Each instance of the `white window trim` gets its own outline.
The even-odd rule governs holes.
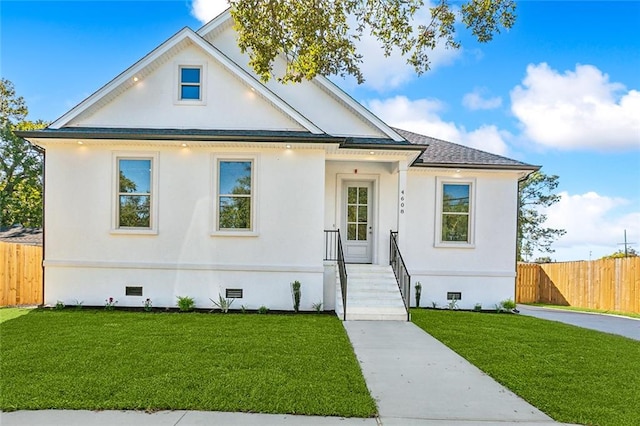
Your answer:
[[[465,178],[437,177],[436,182],[435,224],[434,247],[447,248],[464,248],[471,249],[475,248],[475,210],[476,198],[475,193],[476,183],[476,179]],[[446,184],[456,184],[469,185],[469,202],[470,206],[469,211],[469,240],[465,242],[442,241],[442,230],[443,186]]]
[[[211,219],[211,236],[251,237],[255,237],[259,235],[258,226],[258,213],[259,203],[258,199],[259,191],[258,186],[259,155],[251,153],[223,154],[217,153],[212,155],[212,161],[210,169],[212,174],[211,180],[212,184],[211,194],[213,195],[211,205],[212,210]],[[219,167],[218,165],[220,161],[252,161],[251,190],[251,204],[252,208],[251,215],[251,222],[252,228],[247,230],[238,229],[236,230],[219,230],[218,227],[219,203],[218,205],[219,189],[218,183],[219,175]]]
[[[182,61],[178,61],[174,63],[174,73],[173,94],[174,104],[176,105],[195,106],[207,104],[207,62]],[[180,70],[184,67],[189,68],[201,68],[200,93],[200,100],[194,100],[190,99],[184,100],[180,98],[181,92],[181,74]]]
[[[111,224],[110,234],[136,235],[158,235],[158,184],[159,152],[122,151],[112,152],[112,184],[111,197],[112,201]],[[150,203],[151,207],[150,228],[120,228],[118,224],[119,214],[119,189],[118,160],[121,159],[151,159],[152,163],[151,182],[151,198]]]

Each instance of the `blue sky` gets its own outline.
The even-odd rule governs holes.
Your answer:
[[[553,245],[557,251],[550,256],[558,261],[597,258],[620,249],[625,228],[630,242],[640,243],[640,35],[640,1],[518,1],[518,19],[514,28],[497,36],[491,44],[477,44],[459,29],[463,49],[456,51],[436,50],[432,56],[432,70],[418,77],[397,57],[383,58],[372,40],[363,40],[365,84],[358,87],[352,80],[334,79],[341,87],[389,124],[540,165],[545,173],[559,175],[562,201],[547,211],[549,225],[566,229],[568,233]],[[134,1],[0,1],[0,74],[14,83],[17,93],[26,99],[31,119],[55,120],[186,25],[196,30],[220,9],[222,0]]]

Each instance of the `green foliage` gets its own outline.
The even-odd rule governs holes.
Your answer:
[[[266,314],[270,311],[269,310],[266,306],[262,305],[263,306],[260,306],[257,312],[259,313],[257,314]]]
[[[13,132],[39,129],[45,127],[46,123],[39,121],[34,122],[26,120],[28,110],[22,97],[17,97],[12,83],[4,78],[0,80],[0,227],[7,227],[19,224],[29,228],[42,228],[42,220],[43,156],[41,151],[17,135]]]
[[[105,310],[110,311],[114,310],[116,303],[119,302],[112,297],[108,297],[110,298],[105,299]]]
[[[609,255],[604,256],[600,259],[613,259],[629,257],[637,257],[638,255],[637,251],[629,246],[625,254],[625,251],[621,249]]]
[[[511,311],[516,308],[516,303],[512,300],[514,299],[509,298],[500,302],[500,306],[505,310],[507,311]]]
[[[57,300],[55,305],[54,308],[56,310],[63,310],[66,306],[64,302],[60,300]]]
[[[561,200],[559,195],[553,193],[559,183],[557,174],[549,176],[537,170],[519,184],[519,211],[517,241],[517,260],[522,261],[532,256],[535,250],[550,253],[555,252],[550,246],[555,240],[565,234],[565,230],[542,227],[548,217],[537,209],[551,206]]]
[[[478,315],[471,312],[456,312],[413,309],[411,317],[414,323],[452,349],[509,389],[559,422],[574,424],[597,425],[636,426],[640,415],[640,362],[640,343],[623,337],[580,328],[556,322],[518,315]]]
[[[298,82],[311,79],[317,75],[353,75],[360,84],[365,80],[359,67],[363,60],[362,55],[357,52],[356,43],[364,36],[370,35],[378,41],[386,56],[394,52],[402,54],[419,75],[430,68],[429,53],[438,45],[456,49],[460,48],[460,43],[456,40],[455,33],[457,18],[481,42],[486,42],[503,29],[510,29],[515,22],[515,0],[466,0],[457,14],[450,0],[440,0],[430,11],[430,18],[426,17],[424,2],[420,0],[389,0],[382,2],[355,0],[343,0],[315,2],[289,0],[279,1],[249,0],[239,0],[230,2],[240,49],[249,54],[251,67],[266,82],[278,72],[277,79],[282,82]],[[283,70],[274,68],[275,59],[280,57],[286,58],[286,66]]]
[[[177,305],[180,311],[183,312],[189,312],[194,310],[195,308],[195,302],[193,298],[192,297],[184,296],[177,296]]]
[[[481,303],[476,303],[473,308],[474,312],[480,312],[482,311],[482,307]]]
[[[230,299],[223,298],[219,293],[219,297],[218,301],[216,301],[212,299],[210,299],[214,306],[218,308],[223,313],[227,313],[229,310],[234,300],[236,300],[232,298]]]
[[[448,306],[447,306],[449,310],[457,310],[458,308],[458,302],[457,298],[453,298],[448,301]]]
[[[322,312],[322,308],[323,304],[322,302],[312,303],[312,309],[317,313],[318,313]]]
[[[356,417],[371,417],[376,414],[375,402],[370,395],[345,330],[338,317],[326,315],[186,315],[170,313],[146,314],[139,312],[89,310],[77,311],[68,309],[61,312],[46,310],[28,310],[29,314],[1,323],[0,330],[2,338],[0,410],[6,411],[31,409],[144,410],[151,412],[162,410],[187,410],[270,413]],[[0,309],[0,320],[16,314],[13,310]]]
[[[422,287],[421,282],[418,281],[415,286],[415,293],[416,307],[420,307],[421,291]]]
[[[74,301],[75,305],[75,309],[77,310],[81,310],[84,302],[77,299]]]
[[[299,309],[301,297],[301,283],[297,280],[291,283],[291,285],[294,309],[295,312],[299,312]]]
[[[143,308],[145,312],[151,312],[153,308],[152,301],[150,298],[148,298],[144,301],[143,302]]]

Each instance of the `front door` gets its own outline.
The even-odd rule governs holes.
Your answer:
[[[344,186],[343,197],[343,229],[345,230],[344,247],[344,251],[345,261],[349,263],[371,263],[373,247],[372,241],[373,231],[372,209],[373,201],[373,186],[372,182],[346,182]]]

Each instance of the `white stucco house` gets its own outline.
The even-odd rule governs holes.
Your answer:
[[[193,296],[198,307],[210,308],[219,295],[236,298],[233,308],[292,310],[290,282],[302,282],[302,310],[311,310],[316,303],[347,318],[407,319],[406,302],[415,305],[414,284],[422,283],[421,306],[444,305],[454,296],[460,308],[473,308],[477,302],[488,308],[514,295],[518,182],[538,167],[455,144],[390,127],[323,76],[299,84],[261,83],[236,45],[231,18],[227,11],[197,31],[184,28],[45,129],[20,134],[46,151],[45,184],[45,304],[83,300],[85,305],[103,305],[106,298],[114,297],[120,306],[140,307],[148,297],[155,307],[176,307],[176,296]]]

